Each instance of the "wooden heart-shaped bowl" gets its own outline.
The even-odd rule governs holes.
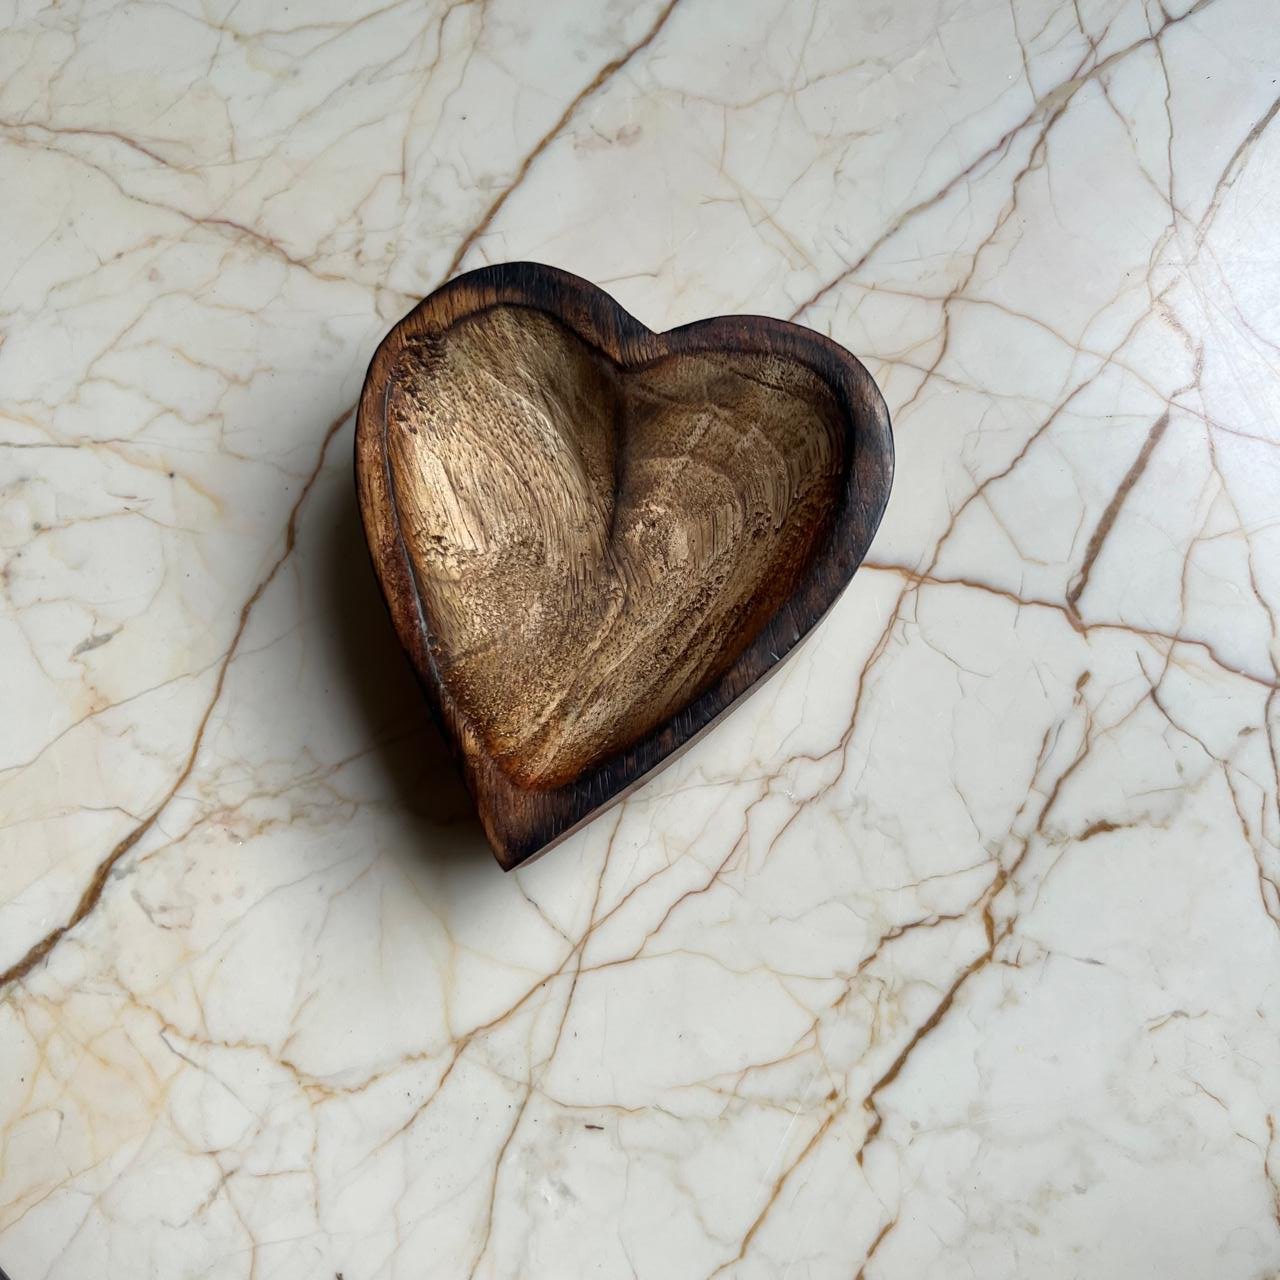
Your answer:
[[[366,537],[395,628],[455,749],[499,863],[507,870],[550,847],[629,790],[708,728],[787,655],[833,604],[863,558],[888,501],[893,465],[892,435],[884,401],[865,367],[835,343],[802,327],[758,316],[720,317],[653,333],[588,281],[549,267],[519,262],[475,270],[438,289],[393,328],[371,361],[358,411],[355,470]]]

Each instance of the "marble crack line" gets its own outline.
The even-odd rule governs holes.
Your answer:
[[[839,1109],[833,1109],[822,1122],[796,1157],[777,1178],[766,1203],[745,1233],[737,1254],[710,1273],[707,1280],[712,1280],[738,1265],[744,1258],[755,1236],[765,1222],[787,1183],[793,1174],[817,1148],[840,1114]]]
[[[91,156],[33,140],[28,145],[21,134],[10,132],[8,136],[15,146],[32,145],[92,170],[109,182],[123,199],[172,215],[186,224],[189,232],[203,228],[233,243],[253,246],[291,267],[302,271],[321,283],[347,284],[365,288],[358,280],[318,269],[314,261],[292,254],[284,244],[267,233],[230,217],[217,216],[213,213],[194,213],[178,204],[173,204],[132,191],[114,171]],[[57,130],[32,121],[26,128],[39,128],[54,135],[68,132],[114,138],[122,142],[127,140],[108,131],[76,130]],[[377,286],[381,292],[405,299],[416,296],[383,285]],[[246,182],[223,201],[219,208],[245,188]],[[180,236],[168,248],[181,243],[185,236]],[[176,172],[185,172],[169,163],[168,168]],[[134,149],[146,153],[144,148],[135,145]],[[9,122],[0,121],[0,130]]]
[[[83,714],[60,730],[25,760],[6,765],[0,766],[0,787],[13,780],[12,775],[20,774],[39,762],[56,744],[81,726],[99,717],[107,715],[131,703],[178,683],[199,678],[219,663],[217,658],[194,670],[181,672]]]
[[[574,950],[574,969],[552,1045],[536,1076],[532,1063],[526,1080],[522,1082],[524,1091],[516,1116],[496,1157],[490,1184],[483,1236],[477,1254],[468,1274],[468,1280],[473,1280],[488,1251],[492,1236],[497,1206],[497,1191],[508,1152],[515,1138],[534,1092],[545,1078],[554,1061],[567,1023],[583,968],[586,948],[597,927],[601,895],[614,850],[616,838],[621,828],[625,801],[617,807],[617,816],[605,849],[586,927],[580,941]]]
[[[1007,868],[1000,866],[987,887],[968,908],[968,912],[979,911],[987,945],[960,972],[928,1016],[916,1029],[890,1065],[869,1088],[862,1101],[863,1109],[871,1120],[855,1155],[858,1166],[862,1168],[866,1151],[879,1135],[884,1118],[878,1104],[878,1097],[897,1080],[920,1044],[946,1018],[966,982],[996,961],[997,947],[1013,934],[1017,919],[1016,911],[1010,913],[998,929],[993,908],[1004,889],[1013,884],[1032,847],[1033,838],[1044,833],[1045,825],[1064,787],[1089,756],[1093,743],[1092,717],[1084,700],[1082,691],[1087,679],[1086,675],[1077,683],[1076,705],[1084,708],[1085,724],[1084,735],[1074,757],[1058,775],[1045,796],[1034,827],[1029,834],[1020,838],[1021,849]],[[1028,794],[1035,794],[1041,773],[1052,751],[1053,726],[1046,731]]]
[[[1080,90],[1141,48],[1156,42],[1172,27],[1194,16],[1212,4],[1215,0],[1197,0],[1185,13],[1168,19],[1154,32],[1112,53],[1086,70],[1082,61],[1069,78],[1036,99],[1027,113],[973,160],[934,192],[899,214],[854,262],[848,264],[836,275],[795,307],[788,319],[795,321],[832,291],[852,277],[882,248],[916,217],[937,206],[984,163],[995,157],[1002,157],[1020,134],[1039,119],[1049,117],[1042,135],[1057,121]]]
[[[511,181],[496,197],[480,219],[466,235],[456,250],[444,275],[445,281],[453,276],[468,252],[487,231],[509,198],[523,182],[538,159],[559,136],[584,102],[595,94],[617,73],[656,39],[674,12],[680,0],[668,0],[643,37],[617,57],[602,66],[593,78],[571,101],[553,125],[524,157]]]
[[[1273,1150],[1277,1145],[1277,1115],[1268,1115],[1266,1120],[1268,1131],[1268,1142],[1264,1152],[1264,1174],[1267,1180],[1272,1202],[1274,1218],[1278,1229],[1280,1227],[1280,1167],[1273,1168]]]
[[[879,1114],[874,1105],[874,1095],[899,1074],[914,1047],[944,1016],[963,982],[994,955],[995,948],[1008,929],[997,936],[990,904],[1008,882],[1008,874],[999,868],[990,883],[972,904],[955,914],[935,914],[895,926],[882,936],[859,964],[844,993],[832,1008],[838,1010],[852,992],[854,980],[879,958],[887,945],[920,928],[932,929],[944,923],[967,919],[980,907],[988,946],[975,963],[965,970],[943,1002],[919,1030],[888,1071],[876,1083],[863,1102],[863,1107],[873,1113],[875,1121],[858,1150],[856,1158],[860,1166],[863,1152],[879,1126]],[[752,1241],[770,1215],[786,1183],[815,1150],[841,1113],[845,1103],[833,1093],[827,1101],[837,1103],[798,1155],[775,1180],[767,1200],[743,1236],[738,1253],[711,1273],[707,1280],[712,1280],[744,1259]],[[876,1251],[898,1221],[894,1217],[872,1242],[858,1275],[862,1276]],[[805,1036],[815,1033],[819,1019],[816,1019]]]
[[[129,135],[117,130],[89,127],[59,126],[35,120],[16,120],[0,119],[0,128],[15,132],[37,130],[55,136],[84,137],[113,140],[144,156],[156,164],[188,177],[197,177],[195,170],[175,164],[164,156]],[[166,139],[162,141],[179,143],[179,139]]]
[[[1195,244],[1197,250],[1201,247],[1215,220],[1227,193],[1234,185],[1261,137],[1280,112],[1280,97],[1277,97],[1266,112],[1255,122],[1229,158],[1216,183],[1207,208],[1196,231]]]
[[[941,301],[942,325],[938,349],[928,368],[924,370],[919,384],[910,397],[897,408],[897,418],[903,421],[908,410],[917,402],[941,367],[950,349],[952,330],[952,312],[954,304],[962,302],[976,275],[983,255],[993,244],[1010,219],[1017,211],[1023,183],[1029,176],[1043,168],[1047,161],[1048,137],[1054,126],[1070,105],[1069,97],[1047,116],[1024,164],[1014,176],[1010,185],[1010,194],[991,227],[971,255],[968,268],[963,278]]]
[[[988,904],[984,908],[988,925],[989,945],[963,969],[928,1017],[916,1030],[886,1071],[876,1080],[863,1100],[863,1108],[871,1117],[866,1133],[854,1157],[860,1168],[863,1164],[866,1150],[874,1142],[883,1125],[883,1116],[877,1105],[877,1097],[898,1078],[916,1048],[938,1025],[949,1011],[964,984],[992,960],[998,938],[993,936],[989,919],[989,899],[996,895],[989,890]],[[998,891],[1006,881],[1002,872],[993,883],[992,889]]]
[[[886,1223],[872,1241],[862,1264],[855,1275],[853,1280],[865,1280],[867,1268],[874,1258],[877,1252],[887,1237],[898,1223],[898,1218],[894,1217]]]
[[[193,772],[211,717],[222,696],[230,666],[240,647],[252,612],[291,555],[296,545],[300,513],[321,472],[332,440],[354,411],[351,405],[330,423],[323,437],[316,461],[292,508],[285,528],[283,549],[241,608],[231,642],[218,667],[212,694],[197,724],[190,748],[180,771],[160,800],[102,859],[68,919],[41,938],[18,960],[0,974],[0,991],[22,979],[43,962],[63,937],[86,919],[98,904],[112,871],[120,861],[156,824],[172,800]]]
[[[1211,641],[1200,637],[1112,620],[1083,618],[1065,603],[1045,598],[1025,596],[993,583],[962,576],[944,576],[904,564],[866,560],[859,569],[901,576],[911,586],[948,587],[979,592],[1005,600],[1019,608],[1044,609],[1063,616],[1075,631],[1086,636],[1095,631],[1118,631],[1146,641],[1158,648],[1157,642],[1171,646],[1184,646],[1200,650],[1219,670],[1274,692],[1280,686],[1275,678],[1231,663],[1216,649]]]
[[[908,595],[919,589],[921,575],[930,575],[940,559],[943,547],[951,537],[964,513],[972,503],[983,497],[989,487],[1008,476],[1028,454],[1035,442],[1041,438],[1084,390],[1095,382],[1109,361],[1110,356],[1100,368],[1083,379],[1059,401],[1052,411],[1035,429],[1014,458],[1002,469],[981,482],[951,514],[946,527],[937,540],[928,565],[924,570],[911,570],[905,580],[881,633],[859,673],[852,711],[846,728],[837,742],[820,757],[807,757],[814,760],[840,754],[842,758],[840,770],[811,800],[828,794],[841,780],[847,767],[851,745],[858,727],[861,708],[872,670],[885,655],[901,618]],[[1112,350],[1112,358],[1126,346],[1142,321],[1139,316]],[[1078,631],[1081,625],[1063,604],[1066,615]]]
[[[1093,567],[1119,514],[1129,495],[1143,475],[1169,424],[1170,414],[1167,409],[1152,426],[1138,453],[1099,519],[1090,538],[1081,567],[1068,590],[1066,600],[1068,610],[1079,620],[1078,602],[1087,587]]]

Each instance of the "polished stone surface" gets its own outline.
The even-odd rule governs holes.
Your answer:
[[[569,1278],[1260,1280],[1280,1274],[1280,636],[1280,9],[1275,0],[910,0],[906,4],[701,0],[639,4],[146,2],[9,1],[0,28],[0,1259],[14,1280]],[[867,567],[787,669],[668,771],[536,866],[503,878],[485,848],[386,628],[353,511],[350,412],[373,346],[397,316],[458,268],[528,256],[592,277],[656,329],[734,310],[796,317],[859,353],[883,386],[897,427],[898,485]]]

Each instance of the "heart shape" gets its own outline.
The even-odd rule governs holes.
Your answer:
[[[547,849],[625,793],[709,727],[788,653],[834,603],[864,556],[887,502],[894,465],[886,405],[862,364],[835,343],[799,326],[761,317],[718,317],[664,333],[650,331],[589,282],[550,267],[522,262],[482,268],[445,284],[396,325],[372,358],[355,432],[357,483],[366,537],[393,623],[458,754],[490,842],[506,870]]]

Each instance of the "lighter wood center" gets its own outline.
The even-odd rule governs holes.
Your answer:
[[[673,354],[641,368],[624,369],[562,325],[531,308],[503,304],[458,321],[443,336],[419,340],[400,355],[388,384],[386,416],[392,490],[442,685],[485,750],[518,786],[555,787],[623,748],[684,707],[724,672],[789,596],[808,567],[838,500],[845,460],[842,419],[830,385],[801,363],[762,354]]]

